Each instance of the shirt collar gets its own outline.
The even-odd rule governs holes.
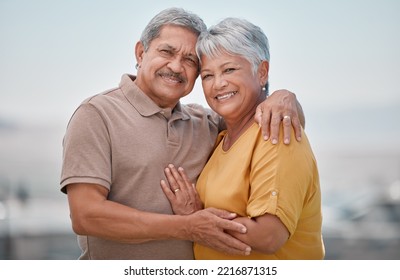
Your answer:
[[[134,82],[137,76],[126,74],[121,77],[120,87],[124,95],[127,99],[130,104],[144,117],[148,117],[159,113],[163,115],[168,119],[180,119],[185,120],[190,119],[190,115],[182,107],[179,101],[172,111],[170,108],[161,108],[150,99]]]

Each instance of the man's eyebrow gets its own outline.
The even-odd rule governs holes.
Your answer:
[[[176,51],[176,48],[168,44],[162,44],[159,46],[159,50],[161,48],[166,48],[173,51]]]
[[[185,56],[188,57],[192,58],[196,60],[198,60],[198,58],[196,54],[190,53]]]
[[[173,45],[166,44],[162,44],[157,48],[160,49],[165,48],[171,51],[176,52],[177,52],[177,48],[172,46]],[[189,54],[185,54],[184,56],[195,60],[198,60],[197,54],[193,53],[187,53]]]

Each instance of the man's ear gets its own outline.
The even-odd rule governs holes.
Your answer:
[[[140,66],[142,62],[143,58],[143,55],[145,51],[144,47],[141,41],[138,41],[135,46],[135,58],[136,56],[137,65]]]
[[[264,61],[261,62],[258,68],[258,76],[263,87],[267,82],[268,80],[269,65],[269,62],[264,60]]]

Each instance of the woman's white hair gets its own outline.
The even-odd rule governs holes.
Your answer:
[[[270,61],[269,44],[268,39],[260,27],[257,26],[244,19],[230,17],[223,20],[217,24],[210,27],[207,31],[200,34],[196,47],[196,51],[199,58],[203,55],[210,57],[215,57],[219,55],[223,52],[233,55],[238,55],[249,61],[252,66],[253,74],[257,73],[259,64],[263,61]]]

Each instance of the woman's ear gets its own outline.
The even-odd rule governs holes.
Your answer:
[[[263,60],[260,64],[258,68],[258,76],[260,80],[261,86],[264,86],[268,81],[269,63],[268,61]]]

